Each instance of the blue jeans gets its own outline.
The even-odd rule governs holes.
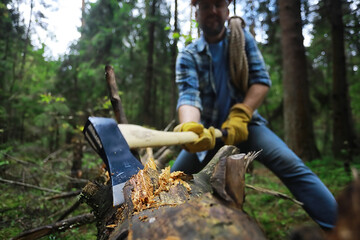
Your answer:
[[[292,193],[297,200],[303,203],[304,210],[323,228],[333,228],[335,224],[337,216],[337,204],[335,199],[331,193],[321,181],[283,141],[268,128],[264,125],[248,125],[249,137],[247,141],[242,143],[238,146],[241,152],[245,152],[263,150],[257,159],[279,177]],[[181,151],[170,171],[184,171],[185,173],[192,174],[199,172],[212,158],[221,146],[218,142],[215,149],[209,152],[201,163],[196,154],[192,154],[184,150]]]

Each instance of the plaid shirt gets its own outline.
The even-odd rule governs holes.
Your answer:
[[[179,91],[179,97],[177,107],[178,108],[182,105],[190,105],[198,108],[201,112],[201,121],[206,127],[213,126],[217,121],[218,115],[218,111],[215,105],[216,93],[215,83],[212,66],[212,59],[208,44],[203,35],[197,40],[190,44],[182,51],[178,54],[176,66],[176,81]],[[271,86],[271,82],[262,56],[253,37],[248,31],[244,29],[245,41],[245,47],[249,68],[249,86],[256,83],[259,83]],[[244,97],[236,89],[230,80],[230,75],[227,84],[228,84],[233,104],[242,102]],[[261,124],[267,122],[255,111],[251,122]],[[228,49],[228,39],[225,43],[225,49]],[[228,30],[226,38],[228,38],[229,32]]]

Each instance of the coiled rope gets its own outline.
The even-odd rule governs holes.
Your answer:
[[[242,93],[245,94],[248,88],[248,63],[245,50],[245,38],[243,30],[245,26],[245,22],[241,17],[235,16],[229,19],[230,36],[229,43],[229,57],[230,73],[231,79],[236,88]]]

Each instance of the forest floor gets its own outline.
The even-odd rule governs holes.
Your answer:
[[[83,173],[82,177],[85,181],[80,182],[77,188],[71,185],[75,180],[70,177],[72,153],[68,148],[41,160],[28,153],[15,153],[9,150],[0,151],[0,178],[40,186],[46,189],[42,190],[1,182],[0,183],[1,194],[0,199],[0,239],[9,239],[18,235],[24,231],[56,222],[66,211],[78,201],[78,196],[67,198],[51,200],[48,198],[57,194],[46,190],[48,189],[66,192],[80,190],[87,180],[94,179],[101,171],[102,161],[92,152],[85,152],[83,159]],[[298,227],[311,226],[317,226],[300,206],[291,201],[263,193],[247,188],[244,209],[248,214],[256,220],[264,231],[268,239],[275,240],[289,239],[289,234]],[[323,181],[336,197],[352,179],[351,174],[346,173],[341,162],[337,162],[330,158],[324,157],[319,160],[315,160],[307,164]],[[262,165],[255,161],[252,173],[246,175],[246,183],[252,185],[291,195],[285,186],[280,182],[278,178]],[[41,239],[96,239],[96,227],[94,222],[80,227],[49,235]],[[85,204],[81,204],[78,208],[66,217],[67,218],[90,212],[90,208]],[[360,170],[360,156],[352,162],[352,166]]]

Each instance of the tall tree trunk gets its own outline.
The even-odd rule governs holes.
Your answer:
[[[81,24],[82,22],[81,26],[82,30],[85,26],[85,18],[84,20],[85,14],[85,0],[82,0],[82,9],[81,7],[82,12],[81,19]]]
[[[236,0],[234,0],[233,3],[234,7],[233,12],[234,12],[234,16],[236,16]]]
[[[153,64],[154,49],[155,33],[155,23],[154,19],[156,10],[156,6],[157,0],[153,0],[148,2],[148,11],[147,15],[148,23],[148,40],[147,53],[148,51],[147,59],[147,63],[145,77],[145,92],[143,100],[143,120],[144,124],[151,125],[153,121],[152,115],[154,114],[151,110],[154,104],[153,99],[154,99],[153,94],[153,88],[154,90],[153,81],[153,71],[154,73]]]
[[[283,65],[284,73],[283,77],[284,93],[284,108],[285,130],[285,139],[291,149],[305,161],[319,157],[319,152],[315,143],[312,120],[310,113],[310,106],[308,80],[306,64],[305,48],[303,44],[302,25],[300,10],[301,5],[300,0],[289,1],[287,0],[279,0],[280,13],[280,24],[282,32],[282,37],[281,41],[282,45]]]
[[[332,47],[332,64],[333,84],[332,97],[333,119],[333,142],[332,149],[335,156],[339,158],[344,156],[347,159],[351,158],[351,150],[354,146],[355,133],[352,120],[348,88],[346,69],[346,63],[344,41],[344,29],[342,9],[342,0],[329,0],[327,1],[329,12],[329,18],[331,25]],[[349,154],[350,156],[345,156],[341,153]],[[344,162],[347,166],[348,163]]]
[[[74,188],[80,188],[84,186],[83,184],[77,181],[76,180],[76,179],[80,179],[82,176],[82,166],[83,160],[82,162],[83,156],[83,136],[75,135],[72,140],[73,152],[72,161],[72,165],[70,175],[72,178],[69,183],[68,186],[69,189]]]
[[[30,43],[30,35],[32,24],[32,18],[34,5],[34,1],[32,0],[30,4],[30,14],[28,26],[26,31],[24,47],[22,55],[22,58],[20,70],[18,77],[18,81],[22,81],[24,76],[25,66],[27,54],[27,49]],[[14,83],[15,81],[17,79],[14,79]],[[11,86],[14,87],[14,86],[15,85]]]
[[[176,101],[177,97],[176,90],[176,59],[178,51],[177,46],[178,42],[178,38],[174,38],[174,40],[171,51],[171,56],[172,62],[171,66],[172,70],[171,93],[170,102],[171,100],[170,115],[171,119],[175,119],[176,115],[175,111],[176,107]],[[174,20],[174,33],[179,33],[178,24],[178,2],[179,1],[175,0]]]
[[[249,29],[254,38],[256,37],[255,28],[255,16],[256,14],[254,12],[254,4],[253,0],[248,0],[247,2],[247,6],[251,7],[250,8],[250,10],[251,16],[249,20],[252,22],[249,25]]]

